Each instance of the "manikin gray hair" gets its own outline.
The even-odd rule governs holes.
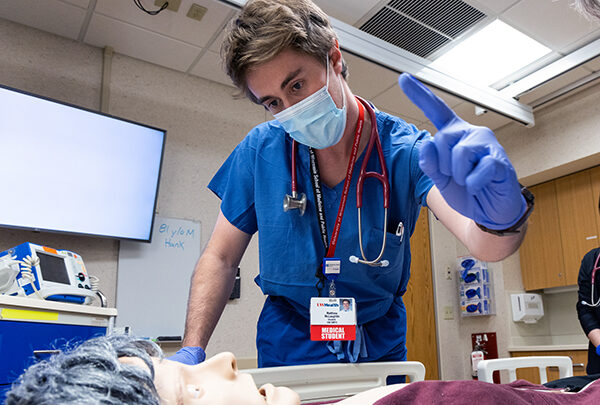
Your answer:
[[[588,17],[594,17],[600,19],[600,0],[575,0],[574,3],[575,8],[582,14]]]
[[[160,401],[154,383],[154,368],[150,357],[162,357],[161,349],[151,341],[135,339],[124,335],[110,335],[88,340],[72,350],[59,353],[46,360],[37,363],[28,368],[13,385],[7,396],[5,405],[14,405],[37,404],[41,405],[72,404],[146,404],[158,405]],[[119,357],[138,357],[147,365],[149,369],[119,362]]]

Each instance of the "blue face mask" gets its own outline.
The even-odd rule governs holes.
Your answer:
[[[328,91],[329,75],[329,60],[327,56],[327,82],[325,86],[306,98],[279,113],[273,115],[291,137],[295,140],[300,143],[316,149],[325,149],[338,143],[341,139],[343,135],[346,123],[346,102],[345,94],[340,78],[340,85],[343,95],[343,106],[340,110],[336,105]]]

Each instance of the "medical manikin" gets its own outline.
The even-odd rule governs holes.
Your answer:
[[[70,352],[57,354],[50,359],[31,366],[19,379],[7,396],[6,405],[52,403],[153,404],[198,404],[223,405],[228,404],[251,405],[259,404],[282,405],[300,405],[299,396],[290,389],[267,384],[257,389],[251,375],[238,372],[235,357],[230,353],[221,353],[199,365],[191,366],[164,359],[159,347],[151,341],[141,340],[122,335],[113,335],[108,337],[99,337],[86,342]],[[384,405],[434,403],[463,403],[464,399],[485,394],[487,404],[526,404],[535,403],[558,404],[597,404],[600,399],[600,381],[592,381],[577,393],[558,390],[549,390],[545,387],[520,381],[512,384],[496,384],[470,380],[466,381],[423,381],[410,384],[401,384],[386,386],[367,391],[336,403],[342,405]]]

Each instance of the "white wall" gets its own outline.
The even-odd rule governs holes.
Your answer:
[[[436,290],[436,301],[441,379],[470,379],[471,332],[497,332],[499,357],[508,356],[507,348],[512,342],[519,343],[543,342],[550,344],[557,342],[570,343],[586,342],[578,322],[575,305],[577,299],[575,291],[544,295],[545,317],[536,325],[515,324],[512,320],[512,315],[509,305],[509,293],[524,292],[521,276],[518,252],[499,263],[490,264],[494,279],[497,315],[487,317],[462,319],[455,312],[455,320],[443,320],[443,306],[453,305],[457,309],[456,280],[446,280],[446,269],[450,267],[454,269],[457,256],[467,253],[465,247],[455,238],[432,216],[430,222],[434,279]],[[518,124],[509,124],[496,131],[496,135],[516,168],[518,176],[524,184],[532,185],[596,165],[600,164],[600,86],[596,85],[581,91],[535,113],[536,125],[532,128],[526,128]]]
[[[203,248],[213,228],[219,208],[219,200],[206,187],[212,176],[234,147],[252,127],[266,118],[264,109],[244,100],[233,99],[233,88],[121,55],[114,54],[111,77],[109,113],[121,117],[166,129],[167,136],[157,212],[161,216],[191,219],[201,222],[202,244]],[[95,110],[99,109],[102,72],[102,50],[0,19],[0,83],[20,89]],[[225,350],[233,351],[238,357],[255,357],[255,325],[264,297],[252,280],[258,272],[258,249],[254,237],[241,264],[241,299],[228,304],[208,348],[209,354]],[[107,296],[111,306],[115,306],[119,242],[114,240],[23,231],[0,229],[0,251],[27,241],[77,252],[83,257],[89,272],[101,278],[100,288]],[[21,190],[13,190],[13,198],[23,198],[26,194]]]

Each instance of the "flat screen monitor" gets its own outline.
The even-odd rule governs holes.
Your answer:
[[[4,227],[116,238],[150,242],[166,135],[165,130],[100,113],[6,87],[0,85],[0,226]]]

